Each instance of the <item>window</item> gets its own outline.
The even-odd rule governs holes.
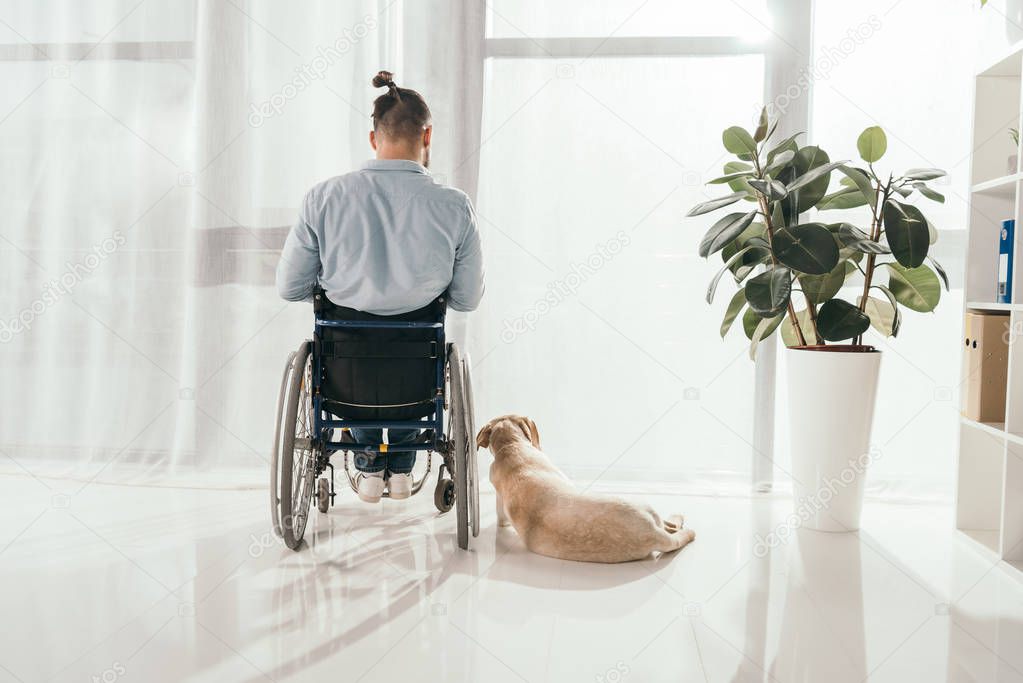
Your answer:
[[[531,3],[494,2],[491,8],[478,211],[488,250],[488,307],[472,324],[484,354],[474,360],[479,383],[502,388],[483,395],[480,413],[529,412],[544,428],[541,438],[563,467],[581,478],[666,479],[696,483],[707,476],[729,477],[748,490],[752,428],[753,369],[741,330],[722,343],[715,335],[725,302],[710,308],[696,301],[721,262],[699,258],[696,249],[703,226],[681,219],[690,206],[705,198],[705,181],[719,174],[725,158],[718,134],[727,124],[748,122],[757,114],[763,96],[766,61],[763,44],[748,40],[768,31],[760,2],[694,7],[695,3],[581,3],[560,9]]]

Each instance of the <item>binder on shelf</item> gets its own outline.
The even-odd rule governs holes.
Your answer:
[[[998,262],[997,303],[1012,303],[1013,250],[1015,220],[1003,220],[1000,233]]]
[[[967,311],[965,325],[965,361],[966,379],[963,403],[963,416],[981,422],[1001,423],[1005,422],[1008,349],[1010,317],[1007,313],[995,312]]]

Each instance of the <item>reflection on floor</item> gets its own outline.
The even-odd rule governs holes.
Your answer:
[[[527,553],[513,531],[495,529],[491,497],[483,497],[484,527],[471,552],[456,549],[452,515],[437,517],[429,496],[366,507],[344,494],[331,514],[313,519],[304,551],[289,552],[271,535],[265,493],[133,488],[5,476],[0,481],[4,520],[0,528],[0,611],[6,619],[0,644],[0,681],[397,681],[637,681],[1023,681],[1023,573],[1004,564],[993,564],[951,529],[950,508],[868,504],[862,533],[830,536],[800,529],[788,535],[786,501],[645,496],[662,512],[684,512],[698,539],[677,556],[612,567],[555,561]]]

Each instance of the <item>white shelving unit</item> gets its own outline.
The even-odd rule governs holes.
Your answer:
[[[1008,130],[1012,126],[1020,129],[1023,116],[1020,93],[1023,82],[1023,46],[1017,46],[1009,55],[979,72],[975,78],[972,180],[966,263],[964,319],[967,311],[1008,312],[1012,331],[1023,330],[1023,274],[1019,270],[1023,255],[1019,233],[1023,226],[1021,211],[1023,172],[1018,160],[1023,157],[1023,149],[1014,149]],[[956,527],[983,551],[1023,570],[1023,334],[1010,334],[1006,393],[1006,414],[1002,422],[981,422],[961,417],[957,464]],[[1013,304],[995,303],[999,232],[1002,220],[1014,218],[1018,229],[1013,263],[1017,264],[1012,293]],[[1016,167],[1007,168],[1008,158],[1017,154]]]

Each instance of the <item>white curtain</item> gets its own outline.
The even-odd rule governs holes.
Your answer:
[[[482,82],[481,65],[452,70],[461,48],[431,52],[430,45],[450,30],[425,31],[417,21],[462,26],[472,12],[458,3],[434,3],[432,15],[402,19],[402,2],[384,1],[282,3],[265,0],[222,0],[71,3],[54,1],[5,3],[1,31],[3,192],[0,346],[0,468],[37,475],[228,486],[264,482],[281,370],[286,354],[311,332],[310,308],[278,300],[273,285],[273,269],[304,192],[317,181],[351,170],[371,155],[367,138],[374,90],[368,81],[380,67],[398,71],[399,83],[422,90],[438,114],[438,172],[474,191],[475,180],[473,108],[460,103],[461,83]],[[404,32],[416,66],[404,74],[399,42]]]

